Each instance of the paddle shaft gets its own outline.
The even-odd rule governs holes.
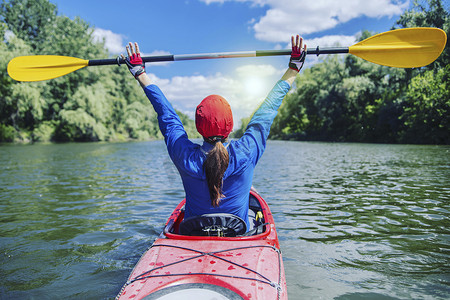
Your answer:
[[[272,50],[252,51],[234,52],[212,53],[197,54],[175,55],[147,56],[142,58],[144,62],[160,62],[177,61],[190,60],[209,59],[228,58],[251,57],[272,56],[291,55],[291,49],[286,49],[284,50]],[[349,53],[349,47],[338,47],[320,48],[318,47],[313,49],[307,49],[307,55],[313,54],[317,55],[324,54],[332,54]],[[123,64],[124,60],[120,57],[113,59],[109,59],[89,60],[88,65],[89,66],[106,65]]]

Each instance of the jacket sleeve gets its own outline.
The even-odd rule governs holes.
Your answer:
[[[152,104],[154,109],[158,116],[158,121],[160,130],[164,138],[171,159],[175,162],[179,159],[183,152],[183,146],[187,146],[186,143],[190,144],[187,134],[179,117],[172,106],[158,86],[152,84],[144,88],[144,92]]]
[[[262,155],[265,149],[271,126],[281,104],[290,87],[289,83],[280,79],[270,92],[264,101],[254,114],[249,123],[243,137],[239,141],[251,152],[254,160],[255,165]]]

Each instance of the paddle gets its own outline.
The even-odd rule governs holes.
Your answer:
[[[422,67],[431,63],[439,57],[446,44],[447,37],[443,30],[436,28],[409,28],[390,31],[375,35],[349,47],[323,48],[307,49],[307,54],[326,54],[349,53],[374,63],[393,67],[406,68]],[[9,75],[17,81],[38,81],[56,78],[88,66],[120,64],[124,63],[123,58],[111,59],[89,60],[63,56],[41,55],[23,56],[14,58],[9,62],[7,70]],[[252,51],[196,54],[152,56],[143,57],[143,62],[156,62],[222,58],[290,55],[292,50],[283,50]]]

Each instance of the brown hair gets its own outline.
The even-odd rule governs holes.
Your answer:
[[[206,159],[203,164],[203,168],[205,172],[211,200],[211,205],[215,207],[219,206],[220,201],[224,196],[222,193],[223,180],[223,176],[229,164],[229,155],[227,150],[221,140],[214,142],[214,148],[208,152]]]

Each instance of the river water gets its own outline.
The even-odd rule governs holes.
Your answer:
[[[268,147],[255,172],[254,186],[269,204],[274,215],[281,244],[290,299],[450,299],[450,146],[345,144],[269,141]],[[180,179],[167,154],[163,141],[134,143],[96,144],[0,145],[0,299],[110,299],[115,297],[140,256],[160,233],[167,218],[184,194]]]

